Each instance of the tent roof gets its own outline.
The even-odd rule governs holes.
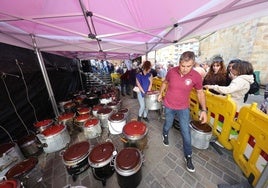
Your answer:
[[[33,43],[42,51],[53,53],[72,58],[87,59],[91,58],[108,59],[131,59],[190,37],[196,36],[207,33],[255,18],[268,15],[268,0],[168,0],[164,1],[146,0],[50,0],[24,0],[18,1],[2,0],[0,8],[0,42],[26,48],[33,49]]]

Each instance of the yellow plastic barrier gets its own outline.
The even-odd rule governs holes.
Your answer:
[[[233,156],[236,162],[242,170],[245,175],[250,183],[255,186],[262,172],[267,164],[268,160],[268,115],[264,113],[257,108],[257,103],[254,103],[250,106],[246,106],[242,107],[240,111],[236,122],[236,128],[240,129],[237,139],[230,139],[233,146]]]
[[[213,135],[217,136],[217,138],[220,144],[222,144],[225,148],[230,150],[233,148],[231,142],[230,143],[230,138],[235,137],[237,137],[237,131],[234,130],[233,125],[234,120],[236,112],[236,104],[231,98],[228,94],[228,96],[215,95],[207,90],[205,92],[207,109],[208,111],[208,122],[212,127],[212,131]],[[191,93],[190,98],[190,108],[191,116],[194,120],[198,120],[199,110],[199,105],[197,95],[195,90],[194,89]]]
[[[153,80],[152,86],[152,90],[160,90],[162,84],[162,80],[160,78],[154,77]]]
[[[121,74],[117,73],[111,73],[111,77],[113,84],[114,82],[118,82],[118,79],[120,84],[120,80]]]

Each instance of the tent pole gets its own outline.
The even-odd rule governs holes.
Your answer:
[[[78,61],[77,66],[79,74],[80,82],[82,87],[82,91],[84,91],[84,87],[81,73],[81,61],[79,58],[79,63]]]
[[[42,57],[42,55],[40,51],[37,47],[36,41],[34,35],[31,34],[30,36],[31,36],[35,53],[36,53],[41,70],[43,75],[48,92],[49,96],[53,109],[55,116],[57,117],[59,116],[59,112],[57,107],[55,97],[54,99],[54,94],[52,90],[50,82],[48,76],[45,66],[44,61]]]

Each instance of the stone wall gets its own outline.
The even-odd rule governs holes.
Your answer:
[[[263,17],[224,29],[215,32],[207,36],[203,36],[200,40],[200,58],[203,60],[207,59],[211,59],[214,55],[219,54],[224,58],[226,65],[232,59],[237,58],[245,60],[251,62],[253,66],[255,71],[260,71],[260,81],[262,85],[268,84],[268,17]]]

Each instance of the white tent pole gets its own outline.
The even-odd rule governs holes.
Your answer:
[[[56,117],[60,116],[59,115],[59,112],[57,106],[56,101],[54,97],[54,93],[53,93],[52,89],[48,76],[45,66],[44,61],[42,57],[42,55],[40,51],[37,47],[36,41],[34,35],[30,35],[32,39],[34,50],[36,53],[41,70],[43,75],[48,92],[49,96],[53,109],[55,116]]]

